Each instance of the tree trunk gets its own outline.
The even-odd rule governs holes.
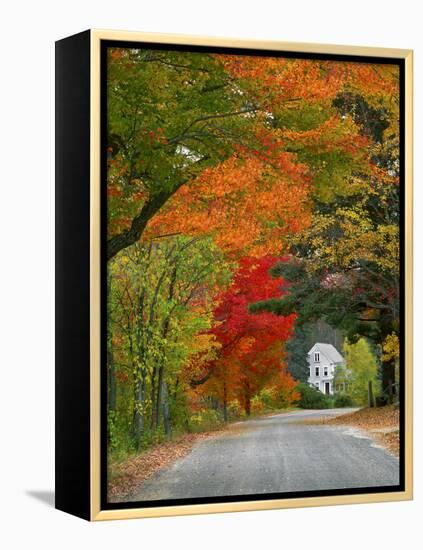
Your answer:
[[[108,339],[107,361],[108,363],[108,411],[116,411],[116,377],[114,360],[113,355],[113,351],[111,339],[111,335]]]
[[[108,261],[114,257],[119,251],[133,244],[139,240],[149,221],[180,186],[183,182],[176,184],[173,189],[165,192],[163,191],[152,197],[143,205],[139,213],[133,220],[130,229],[125,230],[109,239],[107,243],[107,259]]]
[[[251,413],[251,399],[249,395],[248,394],[245,398],[245,411],[248,417]]]
[[[228,421],[227,404],[227,391],[226,382],[224,382],[223,387],[223,413],[224,421],[226,422]]]
[[[390,360],[388,361],[382,361],[382,394],[385,401],[389,404],[393,403],[394,396],[396,392],[395,387],[395,360]]]
[[[107,324],[107,355],[108,377],[108,411],[116,411],[116,380],[115,367],[113,353],[112,331],[111,324],[110,303],[111,305],[111,278],[108,272],[107,279],[107,317],[108,315]]]
[[[157,396],[155,406],[155,429],[159,428],[160,424],[160,414],[162,406],[163,383],[163,378],[164,368],[161,364],[158,370],[157,389]]]
[[[248,417],[251,413],[251,398],[249,386],[247,384],[245,392],[245,411]]]
[[[375,401],[374,397],[372,381],[370,379],[368,382],[368,405],[370,408],[375,407]]]
[[[171,435],[171,428],[170,415],[169,404],[168,389],[166,381],[163,378],[162,383],[162,389],[161,393],[162,399],[162,405],[163,419],[165,435],[169,438]]]
[[[249,382],[247,378],[245,378],[243,383],[244,389],[244,408],[247,416],[250,416],[251,412],[251,390]]]
[[[156,396],[156,373],[157,367],[155,366],[152,373],[151,378],[151,402],[152,406],[151,421],[151,429],[153,430],[157,428],[157,419]]]
[[[155,405],[153,400],[153,409],[152,426],[157,429],[160,425],[160,414],[162,407],[166,407],[168,412],[168,392],[167,385],[164,380],[164,364],[162,363],[158,369],[157,390],[157,397]],[[176,282],[177,270],[177,266],[175,266],[172,271],[171,279],[169,289],[168,299],[170,303],[173,298],[174,290]],[[164,340],[167,336],[170,323],[170,315],[167,315],[163,323],[162,334]],[[155,378],[157,366],[153,373]],[[165,395],[162,393],[165,389]],[[166,425],[165,427],[165,433],[166,431]],[[162,412],[164,413],[164,408]]]
[[[138,375],[135,389],[134,402],[133,427],[134,440],[135,444],[137,450],[139,450],[142,437],[144,430],[144,417],[145,395],[145,382],[144,377]]]

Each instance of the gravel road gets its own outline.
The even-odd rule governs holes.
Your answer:
[[[349,426],[309,425],[300,422],[305,420],[348,413],[355,409],[331,409],[315,411],[298,411],[232,424],[229,430],[213,438],[196,444],[191,453],[168,468],[160,471],[142,484],[130,500],[135,501],[274,493],[399,485],[399,460],[379,446],[363,432]]]

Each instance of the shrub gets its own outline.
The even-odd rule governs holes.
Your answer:
[[[251,401],[251,412],[254,414],[261,414],[264,410],[264,406],[260,396],[255,396]]]
[[[336,394],[334,400],[334,407],[338,408],[347,407],[352,407],[354,404],[353,400],[350,395],[344,394]]]
[[[189,422],[189,427],[191,432],[197,432],[208,431],[213,430],[218,428],[223,421],[223,419],[220,412],[216,410],[212,409],[203,409],[190,417]]]
[[[315,388],[312,387],[305,383],[299,383],[296,388],[300,395],[297,405],[301,408],[308,409],[317,409],[332,408],[332,402],[330,398]]]
[[[240,418],[245,416],[245,412],[243,408],[241,406],[238,400],[234,400],[229,402],[228,407],[228,414],[231,419],[235,419]]]
[[[274,404],[275,398],[274,391],[270,390],[272,389],[265,388],[260,392],[259,396],[261,403],[265,410],[266,409],[271,409],[274,407],[275,403]]]
[[[296,384],[293,388],[286,388],[280,387],[276,393],[274,404],[275,408],[280,409],[284,409],[292,407],[293,405],[297,403],[300,396],[299,391],[298,393]]]

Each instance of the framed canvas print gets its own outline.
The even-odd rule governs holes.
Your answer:
[[[90,30],[56,42],[56,507],[85,519],[98,520],[411,499],[412,487],[412,51],[406,50],[267,42]]]

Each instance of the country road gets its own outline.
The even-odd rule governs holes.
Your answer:
[[[399,481],[399,460],[377,445],[362,432],[352,427],[335,425],[303,424],[304,420],[343,414],[353,409],[332,409],[316,411],[296,411],[233,424],[229,430],[216,437],[196,444],[191,453],[144,482],[130,499],[142,501],[151,500],[274,493],[398,485]]]

